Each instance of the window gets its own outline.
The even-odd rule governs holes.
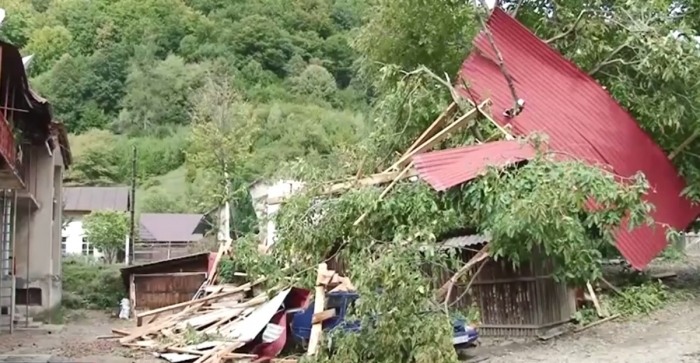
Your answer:
[[[93,255],[93,250],[91,247],[87,237],[83,237],[82,240],[82,254],[85,255]]]
[[[62,236],[61,239],[61,251],[64,256],[66,255],[67,251],[67,238],[66,236]]]
[[[27,289],[21,288],[17,288],[15,291],[15,304],[17,305],[42,306],[42,292],[41,288],[31,288]]]

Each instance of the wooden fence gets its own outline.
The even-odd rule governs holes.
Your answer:
[[[206,273],[202,272],[180,272],[172,273],[133,274],[132,292],[135,303],[135,309],[142,309],[149,310],[191,300],[194,295],[206,278]]]
[[[534,336],[550,328],[570,321],[576,311],[574,292],[563,283],[556,282],[552,276],[554,265],[551,260],[537,254],[528,262],[523,262],[519,268],[514,268],[511,262],[488,260],[475,278],[469,293],[465,290],[472,276],[465,276],[454,286],[450,299],[450,304],[453,309],[466,312],[474,305],[479,310],[481,323],[479,332],[483,336],[514,337],[525,337]],[[426,266],[423,271],[433,278],[433,284],[436,290],[447,282],[455,272]],[[346,275],[347,264],[342,259],[332,258],[327,261],[328,268]],[[461,260],[466,262],[484,245],[477,245],[461,251]]]
[[[472,284],[470,292],[464,292],[472,276],[462,279],[453,289],[449,302],[455,309],[467,311],[473,304],[479,309],[481,323],[480,328],[480,336],[534,336],[554,326],[569,322],[576,310],[574,293],[563,283],[556,282],[551,275],[554,270],[553,261],[536,255],[531,261],[522,263],[518,269],[514,268],[511,262],[487,260]],[[453,274],[453,271],[439,270],[432,270],[436,289],[447,282]],[[462,260],[467,261],[476,253],[469,250],[462,250]],[[481,246],[473,246],[478,250]]]

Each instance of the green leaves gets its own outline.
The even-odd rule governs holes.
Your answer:
[[[420,0],[378,0],[371,8],[369,22],[361,31],[356,41],[356,47],[361,53],[365,68],[377,70],[377,65],[393,64],[408,70],[424,65],[441,75],[445,73],[452,77],[470,50],[470,43],[478,28],[474,16],[474,7],[470,2],[451,0],[424,1]]]
[[[130,229],[128,217],[126,213],[119,211],[93,211],[83,219],[83,225],[84,228],[91,245],[101,251],[109,263],[115,262],[118,252],[124,249],[127,237],[129,233]]]
[[[496,256],[516,263],[526,259],[535,251],[541,251],[555,261],[557,268],[556,277],[568,280],[583,281],[594,279],[598,274],[601,256],[599,249],[605,244],[615,244],[615,228],[635,227],[643,223],[651,223],[648,214],[652,206],[642,200],[649,186],[641,175],[619,183],[616,176],[602,169],[577,161],[554,161],[550,155],[540,155],[538,158],[517,169],[506,171],[493,169],[484,178],[464,187],[475,199],[472,203],[479,214],[479,229],[490,231]]]

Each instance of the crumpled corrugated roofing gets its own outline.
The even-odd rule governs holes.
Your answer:
[[[536,153],[531,145],[514,140],[499,141],[426,153],[416,155],[412,159],[419,176],[438,191],[443,191],[473,179],[487,171],[488,166],[502,167],[522,161],[533,159]]]
[[[639,126],[634,118],[625,110],[592,78],[543,42],[521,24],[500,9],[495,9],[487,22],[515,85],[519,97],[525,101],[525,108],[512,122],[512,131],[519,136],[541,131],[550,137],[550,149],[567,153],[582,160],[609,165],[617,175],[628,177],[639,171],[645,173],[652,189],[646,198],[657,207],[653,215],[657,228],[643,227],[631,231],[619,230],[616,246],[634,268],[643,269],[666,245],[665,229],[659,224],[666,224],[677,229],[684,229],[699,215],[700,207],[691,205],[690,201],[680,195],[686,184],[660,147]],[[488,39],[482,31],[473,42],[476,49],[463,64],[460,75],[470,87],[469,92],[460,90],[464,98],[474,97],[478,102],[489,97],[493,103],[492,110],[495,121],[504,126],[510,122],[502,113],[513,106],[513,100]]]
[[[477,234],[473,235],[468,235],[453,237],[444,240],[438,243],[440,249],[459,249],[467,247],[474,246],[491,241],[491,236],[487,234]]]

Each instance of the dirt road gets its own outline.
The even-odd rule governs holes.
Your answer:
[[[148,362],[160,362],[148,354],[122,347],[114,340],[98,339],[99,336],[111,335],[111,328],[133,327],[133,321],[126,321],[111,318],[101,311],[82,311],[80,312],[72,312],[68,322],[60,329],[43,329],[35,331],[18,330],[13,335],[0,335],[0,354],[10,355],[41,354],[51,355],[51,362],[90,362],[113,363]]]
[[[671,363],[700,362],[700,299],[670,305],[649,317],[604,324],[581,333],[564,337],[545,343],[512,344],[504,347],[485,347],[477,349],[478,356],[486,358],[483,362],[496,363],[598,363],[602,362],[631,363]],[[0,336],[0,351],[4,354],[51,354],[53,362],[84,362],[97,361],[107,363],[154,362],[155,358],[119,346],[116,341],[96,338],[101,335],[109,335],[111,327],[132,326],[134,323],[107,318],[101,312],[87,312],[85,316],[64,326],[60,332],[34,333],[18,332],[13,335]]]
[[[483,362],[496,363],[521,363],[530,362],[553,363],[597,363],[601,362],[632,363],[673,363],[700,362],[700,250],[679,261],[667,262],[656,262],[650,267],[653,272],[678,272],[678,278],[668,281],[672,288],[689,292],[699,298],[672,304],[649,316],[638,317],[625,321],[609,322],[577,334],[573,334],[544,343],[534,343],[501,347],[484,347],[482,357],[491,357]]]
[[[700,254],[668,266],[656,266],[657,271],[671,270],[679,273],[678,278],[674,280],[675,288],[681,288],[694,293],[698,298],[669,305],[654,314],[625,321],[609,322],[577,334],[573,334],[544,343],[533,342],[503,346],[484,346],[472,351],[479,357],[486,359],[481,362],[498,363],[598,363],[603,362],[628,363],[671,363],[700,362]],[[100,335],[109,335],[112,328],[133,327],[133,321],[126,321],[109,318],[103,312],[81,312],[64,326],[61,331],[45,332],[33,332],[19,331],[12,335],[0,335],[0,354],[47,354],[52,356],[51,362],[99,362],[103,363],[162,362],[147,354],[122,347],[115,340],[97,339]]]
[[[700,362],[700,299],[672,305],[650,316],[627,321],[607,323],[584,332],[544,343],[535,343],[499,348],[485,348],[480,356],[484,357],[491,356],[483,362],[496,363],[523,363],[527,362],[556,363],[589,363],[612,362],[621,363]]]

